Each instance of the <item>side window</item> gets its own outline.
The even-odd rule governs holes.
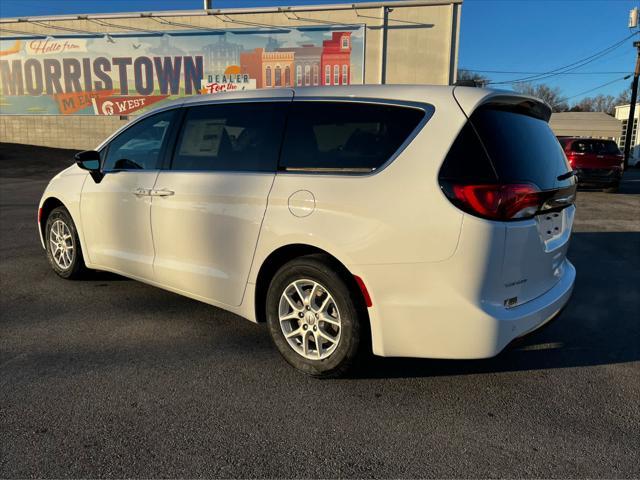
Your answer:
[[[170,129],[176,114],[176,109],[162,112],[140,121],[124,131],[109,143],[103,165],[103,170],[107,171],[116,170],[151,170],[159,168],[161,161],[161,154],[169,136]]]
[[[276,169],[289,102],[261,102],[254,103],[220,104],[191,107],[187,112],[174,154],[171,170],[275,172]]]
[[[422,120],[425,114],[423,110],[414,108],[367,103],[310,101],[298,101],[292,103],[292,110],[288,121],[280,164],[281,169],[293,171],[300,170],[320,171],[329,170],[360,172],[369,172],[382,166],[399,148]]]

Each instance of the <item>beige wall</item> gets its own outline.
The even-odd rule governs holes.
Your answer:
[[[394,6],[388,17],[386,67],[387,83],[449,84],[455,80],[460,7],[460,0],[453,0],[449,3],[434,0],[433,4],[424,6]],[[366,24],[364,79],[365,83],[374,84],[381,83],[383,58],[383,7],[341,10],[316,11],[274,12],[236,15],[230,14],[225,17],[209,15],[165,17],[170,21],[182,24],[219,29],[248,27],[246,23],[295,27],[330,23]],[[124,122],[118,118],[83,116],[0,116],[0,141],[70,148],[91,148]],[[60,29],[49,29],[27,22],[3,23],[2,29],[41,34],[72,34],[63,28],[95,32],[125,32],[125,28],[105,26],[84,19],[80,20],[58,20],[48,23]],[[164,24],[151,18],[139,17],[135,18],[104,19],[104,21],[122,26],[155,31],[187,29],[188,27]]]
[[[126,123],[118,117],[75,115],[62,116],[42,115],[0,115],[0,142],[17,143],[61,148],[78,149],[92,149],[113,132]]]

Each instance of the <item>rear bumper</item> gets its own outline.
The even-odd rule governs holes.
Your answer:
[[[623,173],[622,169],[617,168],[607,169],[601,169],[577,168],[576,173],[578,180],[578,184],[587,186],[592,185],[596,186],[601,185],[613,185],[619,183]]]
[[[557,315],[567,303],[572,293],[576,274],[575,269],[569,261],[565,259],[562,276],[552,288],[540,296],[516,307],[508,309],[500,306],[466,298],[453,287],[447,287],[438,281],[437,275],[433,276],[433,266],[424,265],[379,267],[361,272],[373,296],[373,306],[370,310],[374,353],[381,356],[395,356],[454,359],[479,359],[495,356],[512,341],[543,326]],[[381,297],[375,293],[385,292]]]

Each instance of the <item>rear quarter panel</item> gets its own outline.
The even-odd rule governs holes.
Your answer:
[[[438,173],[444,157],[466,118],[450,94],[435,101],[425,98],[419,99],[436,107],[432,117],[413,140],[392,163],[372,174],[362,176],[288,173],[277,173],[271,192],[249,282],[255,283],[259,268],[270,253],[282,246],[290,244],[304,244],[317,247],[330,253],[350,268],[357,265],[426,262],[436,262],[450,257],[456,250],[463,214],[451,204],[440,191]],[[293,215],[289,208],[289,198],[297,191],[311,191],[315,205],[309,216],[300,217]]]

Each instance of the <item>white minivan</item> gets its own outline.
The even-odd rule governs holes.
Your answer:
[[[53,270],[63,278],[81,278],[86,269],[112,271],[219,307],[255,322],[265,322],[277,348],[289,364],[314,377],[343,375],[367,349],[377,355],[461,359],[493,357],[514,339],[540,327],[557,315],[571,296],[576,271],[566,257],[574,217],[575,181],[562,149],[548,126],[550,108],[537,99],[508,92],[465,87],[425,86],[354,86],[350,87],[261,90],[182,99],[136,118],[92,151],[78,153],[75,164],[54,177],[44,192],[38,211],[39,232]]]

